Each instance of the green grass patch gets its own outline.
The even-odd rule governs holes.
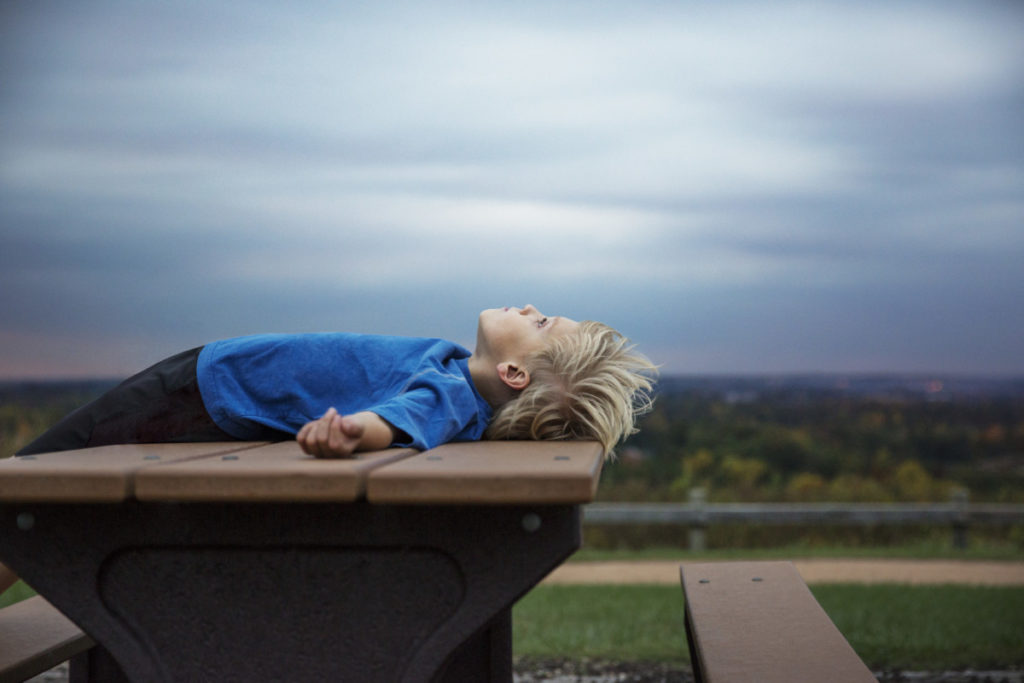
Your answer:
[[[816,598],[861,657],[872,666],[927,670],[975,668],[1001,669],[1024,666],[1024,588],[1014,587],[936,586],[932,587],[889,585],[821,585],[811,587]]]
[[[35,591],[22,581],[18,581],[7,590],[0,595],[0,608],[2,608],[28,598],[36,594]]]
[[[894,668],[917,670],[1024,667],[1024,588],[947,586],[849,585],[813,585],[812,592],[864,661],[875,670]],[[683,618],[682,590],[671,586],[595,586],[543,585],[530,592],[514,608],[514,646],[516,656],[546,658],[684,661],[688,659]]]
[[[682,661],[688,660],[683,617],[683,598],[681,590],[660,586],[597,586],[552,585],[537,587],[518,602],[513,611],[513,648],[516,656],[570,658],[574,659],[587,657],[604,659]]]

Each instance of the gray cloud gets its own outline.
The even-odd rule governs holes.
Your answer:
[[[344,329],[447,336],[469,345],[478,308],[530,302],[581,318],[604,319],[628,332],[670,371],[897,370],[1022,372],[1024,219],[1024,49],[1018,44],[1024,13],[1011,3],[697,5],[566,3],[387,5],[185,3],[155,6],[107,3],[5,6],[0,33],[0,375],[123,374],[182,347],[222,336],[268,330]]]

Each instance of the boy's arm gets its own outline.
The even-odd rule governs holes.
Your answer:
[[[379,450],[389,447],[395,438],[394,431],[390,424],[374,413],[370,412],[361,412],[350,415],[342,416],[332,407],[319,419],[308,423],[302,427],[295,437],[304,452],[322,458],[349,458],[355,451],[366,451]]]

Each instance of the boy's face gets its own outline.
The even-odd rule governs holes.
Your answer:
[[[498,362],[506,361],[520,363],[533,352],[541,350],[555,339],[575,332],[580,325],[576,321],[560,316],[545,316],[530,304],[522,308],[508,307],[484,310],[479,317],[476,353],[486,355]]]

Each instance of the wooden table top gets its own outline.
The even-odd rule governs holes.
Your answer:
[[[0,502],[74,502],[109,503],[132,499],[147,501],[298,502],[351,502],[365,498],[376,504],[577,504],[593,501],[604,456],[597,442],[488,441],[448,444],[426,452],[397,448],[362,454],[357,458],[341,460],[316,459],[303,453],[295,441],[275,443],[245,442],[121,445],[0,459]]]

